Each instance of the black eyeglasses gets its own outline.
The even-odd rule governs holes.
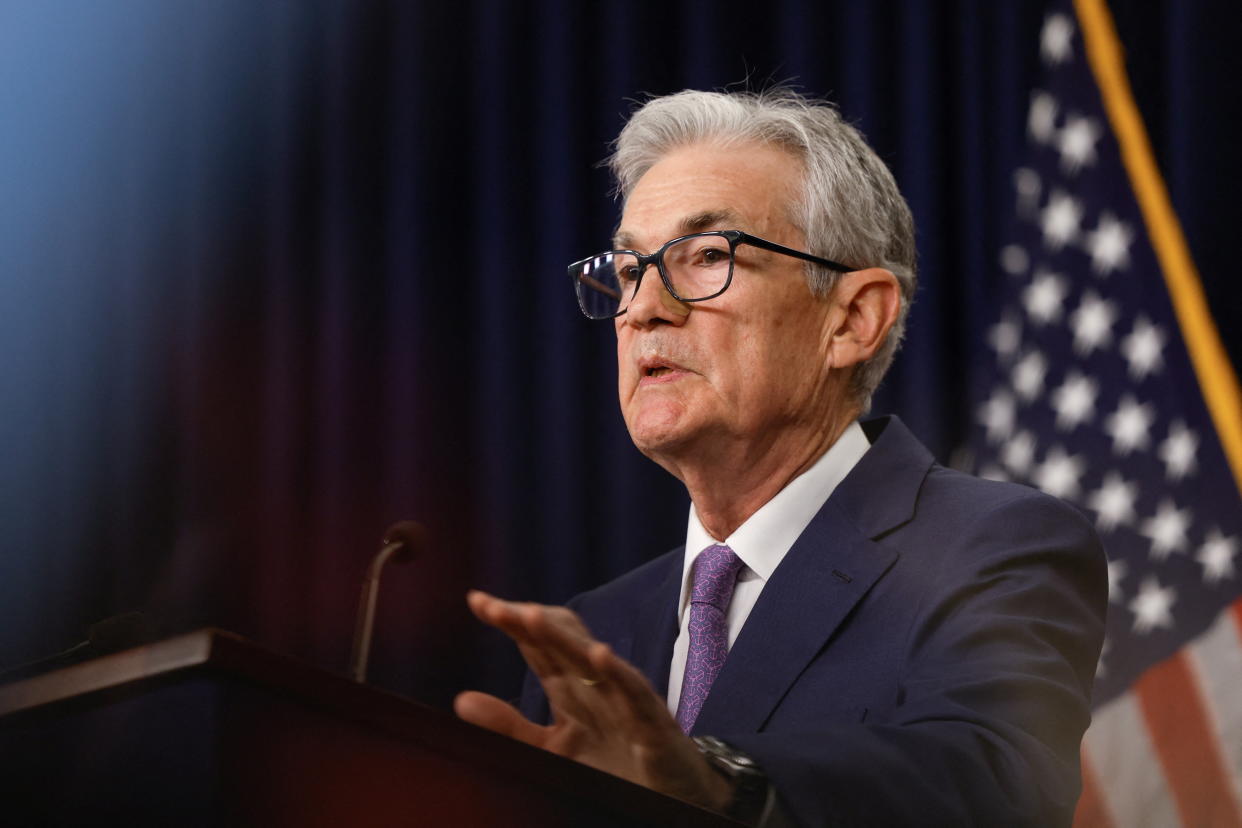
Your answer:
[[[858,269],[774,243],[738,230],[726,230],[690,234],[670,240],[654,253],[644,255],[632,250],[612,250],[572,263],[567,270],[574,284],[580,308],[588,318],[597,320],[610,319],[625,313],[637,291],[646,268],[654,263],[668,292],[679,301],[690,303],[711,299],[723,293],[731,285],[737,245],[745,244],[814,263],[838,272],[850,272]]]

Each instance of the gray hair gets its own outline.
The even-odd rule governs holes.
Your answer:
[[[845,122],[832,103],[803,96],[784,87],[761,92],[710,92],[691,90],[651,99],[636,110],[614,143],[614,151],[608,161],[622,199],[627,199],[640,178],[669,151],[704,141],[723,146],[754,142],[771,144],[790,152],[804,166],[803,191],[791,210],[791,221],[805,234],[809,252],[857,267],[881,266],[895,273],[900,286],[901,302],[898,318],[880,349],[854,373],[851,386],[864,412],[899,348],[916,285],[916,256],[912,215],[891,173],[857,129]],[[807,279],[814,295],[827,296],[841,275],[808,262]]]

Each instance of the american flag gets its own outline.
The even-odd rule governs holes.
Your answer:
[[[1084,742],[1084,792],[1075,821],[1078,826],[1242,826],[1242,411],[1235,376],[1213,326],[1133,103],[1112,24],[1103,0],[1051,3],[1040,34],[1041,82],[1029,100],[1026,161],[1014,173],[1014,223],[998,261],[1004,284],[978,382],[970,453],[977,474],[1027,483],[1074,503],[1095,521],[1109,557],[1109,608],[1105,646],[1097,671],[1093,720]]]

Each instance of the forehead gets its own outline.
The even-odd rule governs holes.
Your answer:
[[[790,212],[797,193],[801,166],[796,158],[781,148],[759,143],[744,143],[730,146],[699,144],[678,148],[665,155],[642,176],[628,197],[615,240],[622,247],[652,248],[678,235],[712,229],[739,229],[777,241],[792,241],[794,233]]]

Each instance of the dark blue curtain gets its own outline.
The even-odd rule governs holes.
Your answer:
[[[687,504],[682,487],[631,448],[616,410],[611,328],[579,318],[563,266],[605,244],[617,214],[600,161],[636,98],[692,87],[791,85],[835,99],[893,168],[917,218],[922,280],[907,345],[874,408],[899,414],[946,461],[972,417],[967,392],[991,306],[1012,170],[1019,157],[1043,11],[1039,2],[609,2],[246,1],[66,3],[0,5],[0,452],[1,668],[75,644],[92,622],[128,610],[146,611],[166,634],[213,623],[332,669],[344,669],[360,573],[389,522],[412,516],[429,526],[433,547],[416,563],[387,575],[373,667],[376,683],[441,704],[465,685],[512,691],[520,667],[513,649],[469,621],[461,597],[470,584],[531,600],[560,602],[681,542]],[[1242,363],[1242,290],[1235,275],[1242,99],[1236,80],[1242,19],[1228,3],[1112,0],[1137,97],[1234,364]]]

